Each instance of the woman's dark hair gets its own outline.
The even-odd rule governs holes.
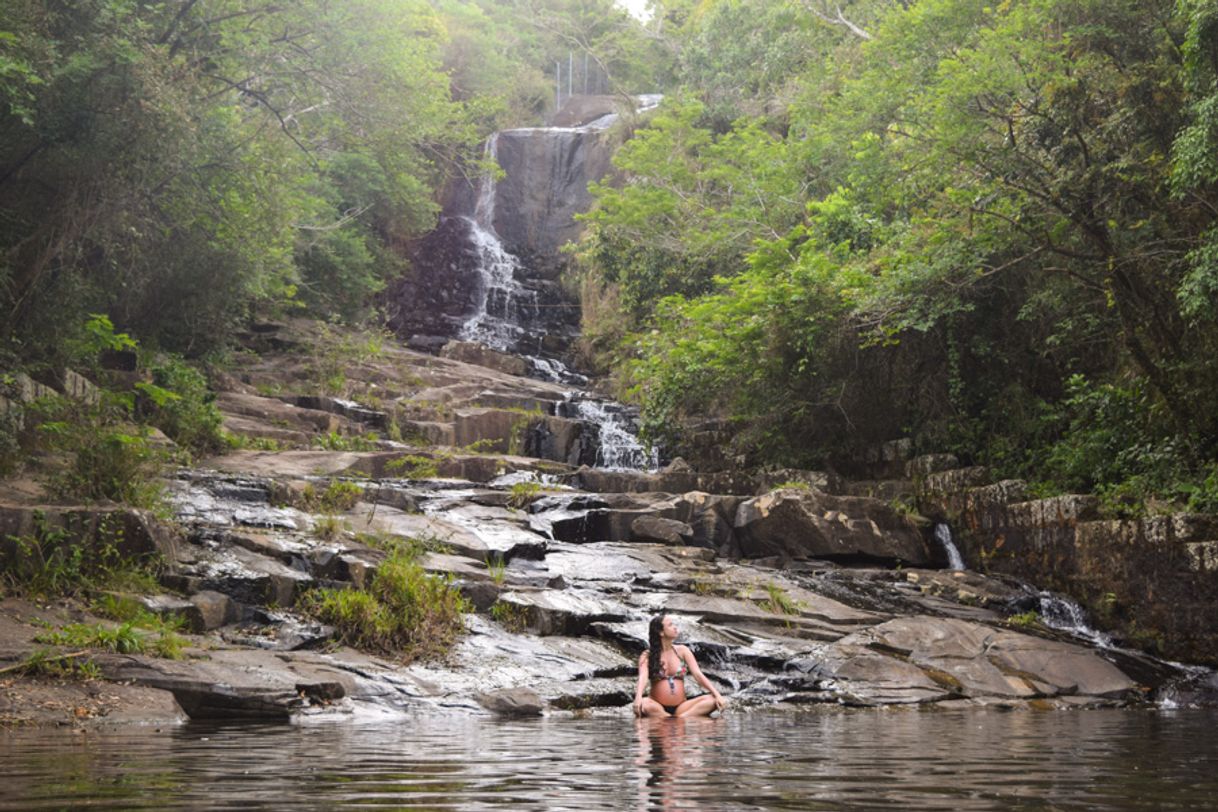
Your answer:
[[[665,614],[661,613],[653,617],[650,622],[648,631],[649,645],[648,666],[649,678],[652,682],[662,678],[662,651],[661,636]]]

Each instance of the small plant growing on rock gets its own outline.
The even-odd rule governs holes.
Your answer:
[[[768,597],[761,603],[762,607],[773,613],[792,615],[798,615],[802,607],[799,602],[791,598],[781,586],[771,582],[764,587]]]
[[[521,632],[528,628],[528,612],[526,608],[512,603],[498,601],[491,606],[490,613],[491,617],[508,631]]]
[[[76,679],[84,681],[100,679],[102,675],[100,669],[88,657],[90,651],[80,651],[62,654],[56,653],[49,649],[38,649],[17,664],[0,669],[0,674],[12,673],[30,677],[45,677],[55,679]]]
[[[310,506],[327,513],[340,513],[351,510],[364,494],[363,488],[356,483],[335,479],[330,481],[321,493],[314,496],[314,504]]]
[[[338,517],[331,515],[326,515],[318,518],[314,520],[313,529],[314,534],[319,538],[327,542],[336,540],[343,532],[343,523]]]
[[[465,628],[461,616],[471,608],[449,578],[426,573],[410,551],[399,548],[380,565],[367,590],[353,589],[318,589],[308,594],[302,601],[302,607],[323,622],[334,626],[340,640],[357,648],[397,657],[404,661],[441,655]]]
[[[432,458],[416,455],[405,455],[394,460],[387,462],[385,466],[386,473],[393,475],[398,475],[402,478],[411,480],[430,479],[439,477],[437,462]]]
[[[809,483],[801,481],[787,481],[777,484],[771,490],[795,489],[805,491],[811,491],[813,488]]]
[[[360,435],[344,435],[337,432],[329,432],[313,439],[313,446],[322,450],[337,451],[352,451],[359,452],[376,450],[379,446],[380,438],[376,433],[370,432]]]
[[[489,576],[492,582],[497,586],[502,586],[506,579],[506,571],[507,567],[506,562],[502,556],[495,555],[488,558],[486,564]]]
[[[276,452],[283,450],[286,446],[275,438],[261,437],[223,432],[222,436],[225,447],[230,450],[254,450]]]
[[[1024,628],[1033,628],[1042,626],[1041,620],[1039,614],[1033,610],[1023,612],[1009,616],[1006,620],[1008,625]]]
[[[535,500],[541,491],[541,486],[538,482],[527,481],[514,483],[510,489],[510,493],[507,503],[508,507],[518,510],[524,509]]]

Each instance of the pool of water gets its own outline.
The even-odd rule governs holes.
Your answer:
[[[0,809],[324,809],[328,808],[618,810],[745,809],[780,810],[1210,810],[1218,804],[1218,712],[1126,710],[1051,712],[972,710],[928,712],[889,710],[846,712],[730,713],[722,720],[547,719],[503,721],[462,716],[405,718],[374,723],[333,722],[267,727],[133,727],[84,732],[32,730],[0,732]]]

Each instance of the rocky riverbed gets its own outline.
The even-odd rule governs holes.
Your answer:
[[[175,525],[121,508],[42,505],[38,489],[9,483],[0,510],[0,537],[27,532],[34,518],[84,534],[107,512],[122,516],[124,545],[163,556],[165,594],[142,598],[149,610],[183,616],[191,632],[185,659],[96,653],[104,687],[66,684],[44,713],[32,708],[46,683],[8,679],[0,714],[10,722],[178,717],[286,720],[300,715],[383,714],[429,709],[514,713],[568,712],[628,714],[637,655],[645,645],[647,618],[663,610],[678,617],[684,638],[737,711],[761,705],[1082,707],[1203,698],[1213,687],[1212,675],[1046,628],[1026,610],[1039,605],[1040,589],[1011,578],[942,569],[947,561],[927,522],[827,472],[697,472],[678,461],[656,472],[597,469],[602,433],[570,406],[588,395],[523,376],[513,357],[454,343],[435,356],[388,342],[366,351],[339,350],[332,332],[304,322],[253,331],[234,371],[217,376],[228,430],[258,445],[175,470],[167,484]],[[366,585],[386,553],[367,539],[389,535],[423,541],[425,569],[453,580],[475,610],[464,617],[466,632],[443,660],[405,664],[332,645],[329,629],[296,611],[298,599],[314,586]],[[0,669],[30,655],[41,623],[85,616],[79,608],[38,606],[9,598],[0,605]],[[342,372],[341,396],[318,394],[319,356]],[[355,498],[320,509],[317,497],[336,483]]]

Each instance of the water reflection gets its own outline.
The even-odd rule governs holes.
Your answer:
[[[350,806],[406,809],[669,810],[698,809],[823,810],[1210,810],[1218,793],[1218,713],[1197,711],[931,712],[893,710],[819,713],[732,713],[721,719],[555,718],[507,722],[461,715],[395,719],[374,724],[342,723],[265,727],[124,728],[80,734],[57,731],[0,731],[1,809],[107,808],[112,809],[325,809]]]
[[[646,717],[635,720],[638,754],[634,763],[638,772],[638,810],[672,810],[687,809],[710,780],[707,764],[716,762],[715,753],[723,737],[717,735],[725,725],[721,719],[672,717],[668,718]]]

